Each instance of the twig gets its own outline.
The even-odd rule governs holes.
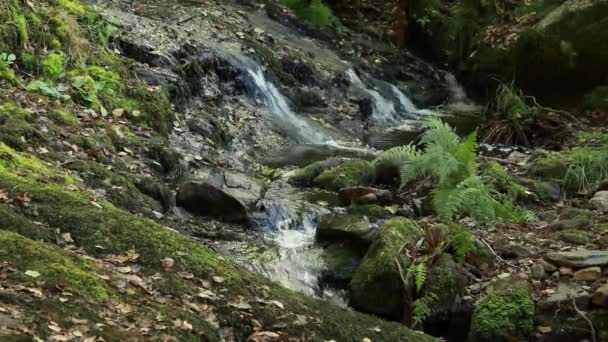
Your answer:
[[[585,314],[585,313],[578,309],[577,305],[576,304],[576,298],[572,298],[572,300],[573,306],[575,310],[583,319],[587,321],[591,330],[592,338],[592,342],[596,342],[596,335],[594,327],[592,322]]]
[[[480,241],[485,244],[498,260],[504,263],[509,266],[513,267],[514,268],[518,268],[515,265],[505,260],[496,253],[488,243],[484,240],[480,238]]]
[[[407,244],[408,243],[404,243],[399,249],[394,259],[397,266],[400,278],[402,282],[404,292],[406,297],[403,309],[403,321],[408,327],[411,326],[411,313],[410,306],[413,300],[410,288],[408,285],[407,281],[404,276],[404,271],[398,259],[399,256]]]

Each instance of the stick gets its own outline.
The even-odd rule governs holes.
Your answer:
[[[579,310],[576,304],[576,298],[572,298],[572,300],[573,306],[575,310],[582,318],[586,320],[590,327],[592,335],[592,342],[596,342],[595,331],[593,324],[589,318],[585,315],[585,313]]]
[[[480,241],[484,243],[490,250],[495,256],[498,260],[514,268],[518,268],[515,265],[505,260],[496,253],[488,243],[484,240],[480,238]]]

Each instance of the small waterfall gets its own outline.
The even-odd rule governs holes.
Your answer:
[[[247,80],[246,84],[254,99],[260,104],[267,108],[276,120],[275,121],[280,127],[287,131],[287,135],[294,138],[299,142],[304,143],[321,143],[329,139],[317,129],[312,127],[305,119],[293,112],[289,105],[288,101],[272,82],[267,79],[261,66],[253,60],[242,55],[232,54],[230,57],[236,66],[245,72]]]
[[[356,73],[353,69],[347,69],[346,74],[354,87],[363,91],[371,97],[373,102],[373,118],[387,125],[394,125],[398,124],[410,113],[417,113],[418,110],[409,98],[397,87],[395,85],[386,83],[392,93],[384,96],[378,91],[367,86]],[[388,96],[394,97],[395,101]]]

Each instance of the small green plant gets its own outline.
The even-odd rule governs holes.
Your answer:
[[[421,325],[431,314],[431,308],[434,303],[437,299],[437,295],[433,294],[429,294],[425,296],[417,299],[413,302],[412,317],[412,326],[417,327]]]
[[[299,17],[303,18],[311,23],[316,26],[325,26],[329,24],[332,20],[333,16],[331,9],[321,0],[284,0],[284,3],[296,13]]]
[[[575,191],[586,194],[594,191],[602,180],[608,177],[608,151],[581,149],[573,151],[570,157],[570,165],[566,173],[564,180],[564,188],[568,191]]]
[[[44,73],[49,79],[53,80],[57,80],[65,75],[65,69],[66,59],[63,54],[59,53],[51,52],[47,56],[43,58],[41,63],[43,68]]]
[[[460,263],[464,262],[466,256],[471,252],[475,251],[476,247],[475,240],[473,234],[465,226],[461,225],[453,225],[451,233],[451,246],[453,251],[454,259]]]
[[[62,84],[50,85],[42,81],[38,80],[34,80],[25,88],[29,91],[37,93],[45,96],[54,98],[62,100],[70,100],[70,96],[64,92],[67,92],[68,87]]]
[[[13,69],[12,71],[12,67],[17,57],[13,54],[2,53],[0,56],[0,79],[5,79],[11,83],[15,83],[16,81],[15,75]]]
[[[411,145],[398,149],[394,148],[380,154],[374,162],[375,164],[401,160],[400,173],[401,188],[413,180],[430,176],[436,179],[437,183],[433,191],[433,206],[440,219],[445,222],[452,222],[455,218],[467,215],[479,222],[490,224],[498,220],[511,221],[515,220],[532,219],[532,215],[519,209],[507,201],[503,202],[493,187],[485,182],[482,177],[477,174],[478,166],[476,160],[476,152],[477,144],[475,132],[462,139],[458,136],[450,126],[437,118],[429,118],[422,124],[426,131],[422,134],[421,143],[425,146],[422,151]]]

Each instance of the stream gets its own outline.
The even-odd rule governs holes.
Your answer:
[[[293,24],[288,14],[262,7],[252,8],[230,3],[211,3],[204,7],[178,1],[149,0],[144,8],[134,8],[129,1],[107,0],[111,5],[111,14],[121,20],[128,29],[119,46],[124,54],[138,62],[141,79],[170,88],[178,116],[169,142],[192,171],[219,166],[251,175],[256,165],[263,164],[284,168],[300,167],[331,156],[373,158],[379,149],[411,142],[419,134],[421,118],[431,115],[441,116],[459,128],[463,122],[474,127],[474,117],[479,110],[452,75],[429,64],[406,51],[398,51],[377,41],[354,35],[352,48],[342,48],[328,37],[313,31],[311,39],[306,29]],[[239,241],[209,241],[220,250],[248,268],[297,291],[327,299],[340,305],[348,302],[343,290],[333,288],[320,281],[327,270],[326,250],[314,240],[320,216],[338,208],[318,190],[293,189],[283,178],[273,182],[252,214],[254,229],[250,239]],[[357,55],[370,50],[376,50],[387,55],[384,63],[370,63]]]

